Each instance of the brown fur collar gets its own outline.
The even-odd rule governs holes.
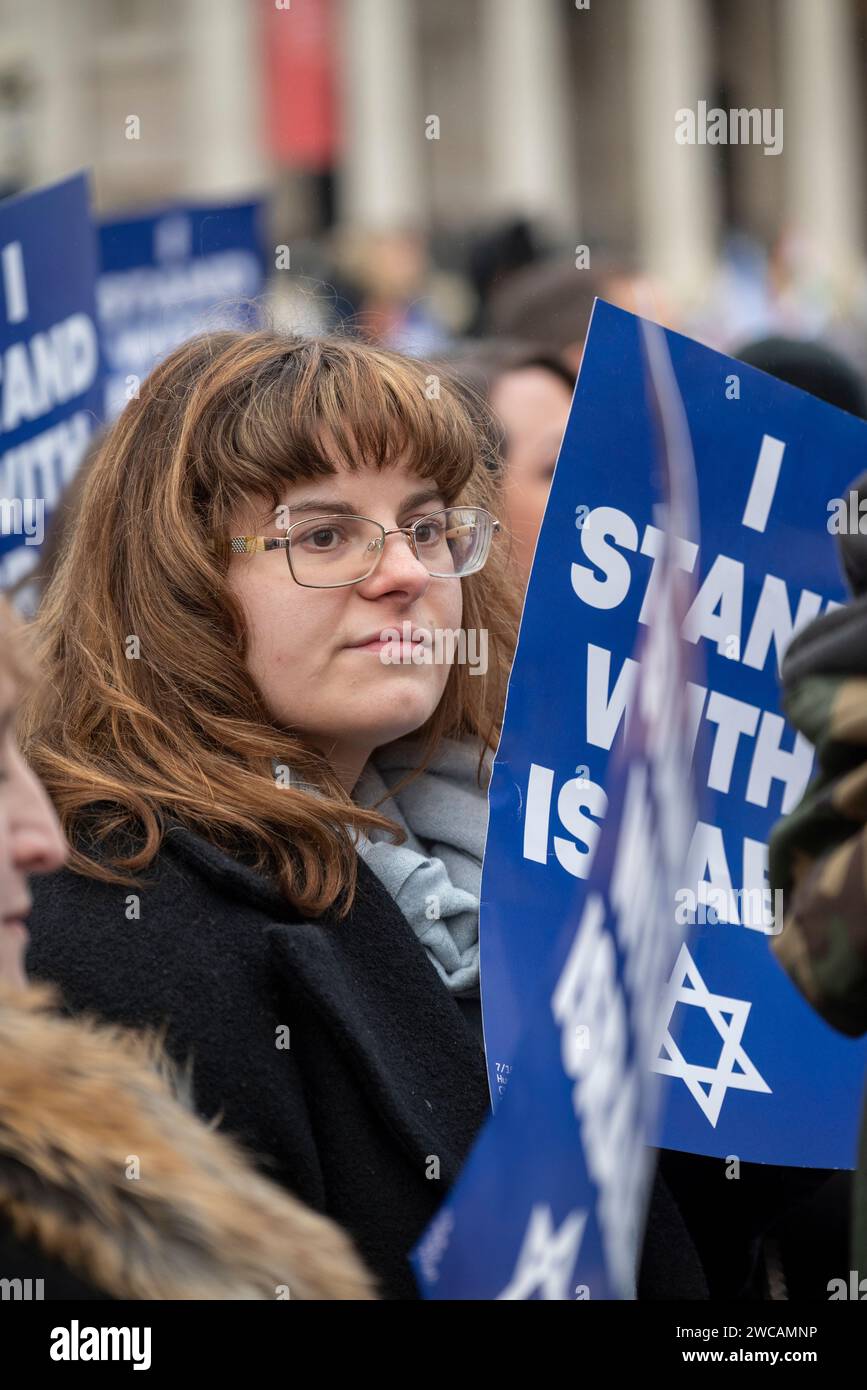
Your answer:
[[[58,997],[52,988],[40,984],[25,991],[0,990],[0,1216],[20,1239],[32,1241],[89,1282],[118,1299],[273,1299],[288,1298],[368,1299],[375,1296],[373,1282],[341,1229],[256,1173],[238,1145],[199,1120],[179,1093],[184,1079],[173,1072],[157,1040],[83,1019],[70,1020],[57,1013]]]

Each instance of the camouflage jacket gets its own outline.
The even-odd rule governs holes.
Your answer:
[[[780,935],[771,938],[771,948],[807,1000],[828,1023],[852,1037],[867,1032],[867,595],[809,624],[790,644],[782,669],[784,707],[791,722],[815,745],[819,769],[798,807],[776,826],[770,840],[769,873],[772,888],[783,889],[784,925]],[[862,1123],[853,1212],[853,1260],[861,1275],[867,1275],[867,1110]]]
[[[867,1031],[867,596],[816,620],[795,638],[788,649],[782,670],[784,707],[791,722],[817,747],[818,772],[797,809],[775,827],[770,843],[770,878],[772,887],[783,889],[784,929],[772,942],[772,949],[808,1001],[832,1026],[853,1037]]]

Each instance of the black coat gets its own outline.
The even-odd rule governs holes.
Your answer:
[[[350,917],[304,919],[270,882],[181,826],[172,826],[140,892],[140,918],[127,918],[130,888],[86,878],[65,869],[34,881],[28,971],[61,987],[67,1006],[133,1027],[165,1025],[165,1049],[178,1062],[191,1061],[196,1108],[239,1138],[271,1177],[346,1229],[388,1298],[418,1296],[407,1256],[453,1181],[489,1108],[484,1056],[474,1023],[446,990],[400,909],[361,859],[357,895]],[[663,1193],[662,1220],[657,1186],[654,1250],[646,1250],[640,1292],[647,1296],[701,1296],[701,1276],[684,1228]]]
[[[327,1213],[348,1231],[388,1297],[413,1297],[416,1288],[406,1255],[434,1213],[489,1108],[482,1049],[394,901],[361,860],[353,913],[340,924],[330,915],[306,921],[270,883],[184,828],[174,826],[145,878],[153,885],[140,893],[140,919],[126,918],[129,889],[62,871],[34,881],[28,971],[60,985],[67,1005],[129,1026],[167,1025],[166,1049],[179,1062],[191,1058],[196,1106],[204,1117],[215,1116],[263,1162],[264,1170],[314,1208]]]

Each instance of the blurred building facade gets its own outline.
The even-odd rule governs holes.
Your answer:
[[[787,230],[820,246],[833,274],[845,279],[861,265],[867,231],[863,126],[867,64],[867,0],[351,0],[349,0],[0,0],[0,189],[6,193],[48,182],[82,167],[92,168],[97,208],[104,212],[170,201],[270,193],[283,230],[310,236],[331,223],[366,231],[478,227],[506,217],[529,217],[563,248],[604,244],[634,258],[686,300],[708,279],[725,229],[737,229],[769,247]],[[784,150],[769,156],[761,146],[683,146],[675,140],[675,112],[703,101],[710,107],[783,109]]]

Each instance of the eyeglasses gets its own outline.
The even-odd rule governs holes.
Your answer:
[[[383,554],[386,537],[398,533],[404,535],[413,553],[433,578],[464,578],[482,569],[488,557],[494,534],[500,530],[500,522],[483,508],[452,507],[419,518],[408,527],[387,529],[370,518],[344,514],[320,516],[296,522],[288,527],[284,538],[231,537],[231,552],[247,554],[284,548],[293,580],[304,587],[329,588],[360,583],[373,573]]]

